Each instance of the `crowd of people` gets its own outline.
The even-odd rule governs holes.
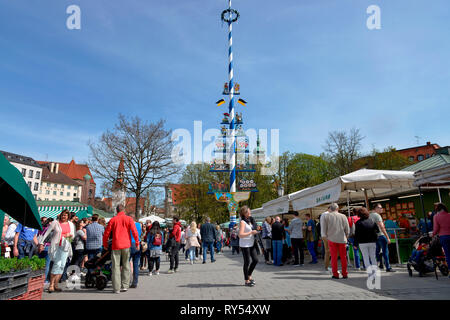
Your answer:
[[[207,263],[207,257],[209,253],[211,264],[215,262],[215,254],[221,254],[224,246],[231,246],[231,254],[243,254],[243,264],[244,284],[251,287],[255,285],[252,274],[258,262],[258,255],[263,254],[265,263],[279,267],[288,264],[298,267],[304,266],[306,253],[309,252],[310,264],[317,264],[319,258],[323,258],[324,272],[330,272],[333,279],[348,278],[348,250],[354,250],[355,269],[366,269],[371,273],[385,268],[386,272],[394,272],[389,261],[389,250],[390,238],[381,215],[382,209],[381,204],[376,204],[371,213],[365,206],[354,210],[349,217],[339,212],[339,206],[333,202],[328,208],[316,221],[308,213],[304,222],[296,211],[292,220],[268,216],[260,227],[251,215],[251,210],[245,206],[240,209],[240,223],[235,225],[227,232],[223,231],[218,224],[214,225],[208,217],[203,224],[192,221],[185,229],[181,224],[178,217],[173,217],[173,224],[170,228],[162,228],[157,221],[140,223],[133,214],[125,214],[124,207],[120,205],[116,208],[118,214],[108,222],[94,213],[91,218],[80,219],[74,214],[65,209],[55,220],[48,218],[41,218],[43,229],[39,231],[10,221],[6,216],[2,233],[2,255],[21,258],[37,255],[46,259],[45,274],[49,292],[60,292],[59,283],[68,279],[67,269],[71,265],[78,266],[84,276],[90,271],[84,267],[87,261],[107,250],[111,251],[112,271],[112,283],[115,294],[138,286],[139,274],[141,270],[148,270],[148,275],[159,275],[162,255],[170,261],[168,274],[177,273],[179,266],[179,255],[181,251],[186,260],[193,264],[201,257],[203,264]],[[438,235],[448,263],[450,255],[450,215],[446,206],[440,203],[435,205],[435,211],[432,218],[433,235]],[[339,258],[341,263],[341,272],[337,271]],[[361,262],[359,252],[363,255]]]
[[[257,254],[261,248],[263,252],[265,263],[270,265],[279,266],[286,264],[292,264],[297,267],[303,266],[306,249],[311,257],[310,264],[318,264],[318,257],[323,259],[325,272],[331,273],[332,279],[348,278],[348,251],[353,250],[354,261],[356,270],[367,270],[369,276],[380,269],[384,269],[388,272],[395,272],[390,263],[388,244],[392,243],[381,215],[383,209],[380,204],[376,204],[371,212],[365,207],[353,209],[349,217],[339,212],[339,206],[333,202],[324,213],[319,216],[317,223],[309,214],[305,215],[307,221],[302,221],[297,211],[292,220],[282,219],[278,216],[266,218],[261,227],[257,226],[251,215],[251,210],[244,206],[241,210],[240,215],[241,221],[239,227],[235,225],[230,232],[230,244],[232,248],[232,254],[241,250],[244,258],[244,277],[246,286],[254,286],[255,282],[251,277],[252,272],[258,261]],[[437,235],[445,253],[448,265],[450,256],[450,215],[446,206],[441,203],[436,203],[432,217],[431,228],[433,236]],[[341,263],[341,271],[338,270],[338,259]],[[320,241],[320,251],[318,245]]]

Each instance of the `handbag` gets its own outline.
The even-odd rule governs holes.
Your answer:
[[[162,255],[162,250],[150,250],[150,257],[152,258],[156,258]]]
[[[163,247],[163,251],[168,252],[170,252],[171,248],[175,246],[176,243],[175,238],[171,237],[172,238],[169,238]]]

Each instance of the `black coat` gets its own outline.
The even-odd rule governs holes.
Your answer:
[[[283,240],[285,236],[285,232],[284,227],[281,222],[274,222],[272,225],[272,240]]]
[[[379,229],[377,225],[372,219],[368,218],[364,219],[362,219],[358,220],[355,224],[355,234],[354,238],[356,246],[361,243],[372,243],[377,242]]]
[[[215,238],[216,232],[216,230],[214,226],[210,223],[204,223],[203,225],[202,223],[200,230],[201,238],[202,242],[215,242],[216,236]]]

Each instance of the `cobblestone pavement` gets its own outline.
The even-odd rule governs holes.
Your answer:
[[[248,300],[260,299],[289,300],[315,300],[328,299],[335,300],[372,299],[376,300],[413,299],[428,299],[433,300],[450,299],[450,278],[440,276],[437,281],[433,273],[420,278],[417,272],[410,278],[405,267],[398,267],[396,273],[387,273],[381,270],[381,289],[368,290],[366,282],[367,278],[366,272],[349,269],[349,279],[331,279],[331,275],[323,270],[323,264],[312,265],[307,263],[308,255],[305,259],[305,266],[297,267],[289,265],[279,267],[263,264],[263,256],[259,256],[260,261],[253,274],[256,285],[250,288],[242,286],[244,282],[242,268],[243,259],[241,255],[232,255],[229,249],[225,247],[223,255],[215,255],[217,262],[211,263],[209,257],[206,264],[202,264],[200,259],[193,266],[184,260],[184,255],[180,253],[180,261],[179,272],[172,274],[167,274],[169,262],[162,258],[160,274],[149,276],[142,273],[139,278],[138,288],[130,289],[126,292],[118,294],[113,294],[110,282],[102,292],[95,289],[85,289],[83,284],[80,290],[69,290],[63,286],[63,292],[50,294],[45,292],[42,300],[86,299],[91,300],[101,299],[116,300],[136,299],[141,300],[151,299],[178,300],[184,299],[195,300],[231,300],[235,299]]]

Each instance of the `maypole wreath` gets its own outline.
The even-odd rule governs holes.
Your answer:
[[[232,22],[231,23],[235,22],[239,19],[240,15],[238,11],[234,9],[229,9],[231,8],[224,10],[221,15],[222,22],[223,21],[228,23]],[[229,13],[231,13],[231,16],[235,15],[235,17],[231,19],[230,18],[226,18],[226,14]]]

